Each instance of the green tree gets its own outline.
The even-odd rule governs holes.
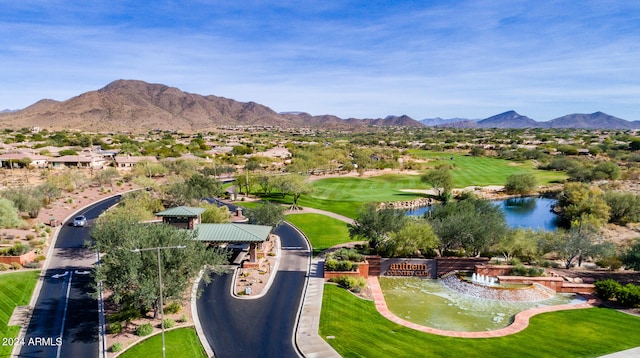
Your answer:
[[[389,233],[389,239],[387,245],[390,256],[396,256],[405,257],[417,255],[425,255],[430,251],[438,247],[439,241],[429,223],[420,219],[410,219],[399,231]]]
[[[583,183],[567,183],[558,198],[556,208],[564,218],[570,222],[572,226],[585,223],[589,223],[599,227],[608,222],[610,215],[610,209],[604,199],[603,193],[599,188],[591,187],[587,184]]]
[[[421,176],[421,181],[432,186],[436,193],[437,198],[438,196],[442,201],[447,201],[451,194],[453,188],[454,182],[453,177],[448,167],[449,166],[439,166],[441,167],[428,171]]]
[[[209,204],[202,206],[206,209],[201,215],[201,219],[202,223],[227,223],[231,221],[231,214],[226,206],[222,206],[218,207],[217,205],[213,204]]]
[[[149,160],[142,160],[136,164],[132,170],[132,175],[137,176],[144,176],[149,178],[156,177],[161,177],[166,175],[170,171],[166,167],[159,163],[153,162]]]
[[[573,227],[568,230],[559,230],[554,233],[542,236],[540,246],[544,252],[555,252],[564,262],[565,269],[568,269],[584,256],[596,253],[598,248],[595,243],[597,232],[594,226],[586,225],[582,227]]]
[[[507,227],[503,212],[489,201],[471,197],[464,200],[449,202],[444,205],[436,206],[427,217],[440,241],[440,254],[447,250],[463,250],[467,256],[477,256],[494,245],[500,237],[506,233]]]
[[[259,184],[265,196],[266,195],[270,195],[273,190],[274,186],[273,184],[274,180],[274,176],[267,174],[261,174],[256,177],[257,184],[258,183]]]
[[[193,174],[189,179],[183,182],[179,181],[171,184],[167,190],[167,201],[173,205],[191,205],[195,202],[207,198],[211,198],[219,196],[224,193],[224,189],[220,181],[198,174]]]
[[[285,217],[284,213],[285,209],[281,205],[272,203],[271,202],[267,202],[250,209],[246,209],[246,213],[245,216],[248,217],[250,222],[254,224],[259,225],[278,226],[284,221]]]
[[[632,222],[640,222],[640,195],[636,195],[631,193],[626,193],[610,191],[604,192],[604,199],[610,210],[610,216],[609,221],[619,225],[625,225]]]
[[[21,220],[18,214],[18,211],[10,200],[4,198],[0,198],[0,228],[21,228],[27,225],[22,219]]]
[[[636,243],[627,250],[622,257],[622,261],[625,266],[634,270],[640,271],[640,238],[636,239]]]
[[[400,231],[408,219],[403,211],[391,209],[384,209],[378,210],[375,203],[366,203],[360,210],[353,224],[348,225],[349,234],[352,239],[360,238],[369,241],[369,246],[374,252],[378,252],[384,249],[381,244],[389,238],[389,232]]]
[[[41,197],[36,194],[40,194],[36,190],[31,188],[22,187],[2,192],[2,196],[7,199],[11,200],[19,212],[23,212],[28,214],[30,218],[36,218],[43,206],[43,201]]]
[[[290,209],[295,210],[299,209],[297,202],[301,195],[312,193],[313,189],[306,176],[295,174],[283,176],[283,180],[287,180],[288,184],[287,186],[292,196],[293,201]]]
[[[522,260],[529,260],[534,257],[538,256],[538,247],[537,243],[538,233],[530,229],[525,229],[520,228],[516,229],[509,229],[504,236],[499,237],[493,249],[501,253],[506,260],[509,261],[516,257]]]
[[[99,185],[112,185],[113,180],[120,177],[120,175],[117,169],[110,167],[112,168],[106,168],[99,171],[96,174],[93,178],[93,182]]]
[[[615,162],[611,161],[604,161],[599,163],[593,168],[591,177],[595,180],[616,180],[620,178],[621,174],[621,170],[619,166]]]
[[[536,191],[537,187],[537,181],[534,175],[529,173],[516,173],[518,174],[513,174],[507,177],[507,181],[505,185],[505,190],[508,194],[523,195],[532,193]]]
[[[153,310],[154,318],[158,318],[159,302],[158,259],[156,250],[136,252],[130,250],[160,247],[182,246],[185,248],[162,250],[160,263],[162,271],[163,295],[164,300],[184,300],[190,293],[191,281],[203,267],[219,272],[227,261],[226,251],[208,250],[202,242],[193,240],[193,231],[181,230],[167,224],[140,224],[125,211],[114,210],[97,219],[91,234],[93,239],[92,248],[102,253],[100,265],[96,266],[93,274],[96,287],[101,282],[105,290],[113,292],[112,299],[114,303],[138,309],[143,313]],[[209,281],[209,274],[204,274],[203,278]]]

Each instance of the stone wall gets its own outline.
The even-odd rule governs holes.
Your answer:
[[[380,275],[387,276],[413,276],[427,278],[435,278],[437,272],[436,261],[433,259],[398,258],[397,258],[382,258],[380,262]]]
[[[382,203],[379,205],[379,209],[399,209],[406,210],[429,206],[433,205],[436,202],[430,198],[417,198],[417,199],[406,201],[398,201]]]
[[[485,265],[489,262],[489,258],[480,257],[480,258],[441,257],[434,258],[437,262],[437,278],[444,274],[453,271],[458,271],[475,272],[476,266],[481,265]]]
[[[31,262],[35,260],[36,255],[34,251],[30,251],[30,252],[24,254],[20,256],[0,256],[0,263],[10,264],[14,263],[14,262],[24,266],[27,263]]]
[[[324,278],[326,282],[332,278],[342,276],[354,276],[359,277],[368,278],[369,274],[369,265],[368,261],[363,263],[359,263],[357,271],[330,271],[326,270],[326,264],[324,270]]]

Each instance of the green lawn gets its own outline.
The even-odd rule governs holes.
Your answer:
[[[187,358],[206,357],[205,352],[197,336],[195,329],[190,328],[181,328],[165,332],[166,357],[182,357]],[[125,351],[120,357],[125,358],[150,357],[162,357],[162,337],[160,333],[139,343]]]
[[[402,191],[409,189],[429,189],[429,186],[421,182],[419,175],[396,174],[387,174],[368,178],[350,177],[343,177],[320,179],[312,183],[314,191],[311,195],[302,195],[298,202],[301,207],[312,207],[337,213],[352,218],[356,218],[359,208],[366,202],[380,202],[410,200],[420,197],[421,195]],[[417,157],[431,160],[429,164],[431,168],[444,163],[454,165],[452,172],[456,189],[471,186],[504,185],[509,175],[519,173],[532,173],[537,177],[539,184],[548,184],[561,181],[567,178],[565,174],[557,172],[538,170],[532,161],[517,162],[500,159],[483,157],[472,157],[457,153],[432,152],[421,150],[410,150],[409,152]],[[264,199],[287,204],[291,204],[291,196],[282,197],[278,194],[272,194]]]
[[[21,306],[28,305],[39,275],[41,271],[27,271],[23,272],[8,273],[0,275],[0,337],[5,338],[15,338],[19,334],[20,326],[7,326],[8,322],[16,306]],[[0,357],[9,356],[13,347],[11,346],[0,345]]]
[[[453,169],[452,173],[454,178],[455,187],[479,186],[494,185],[504,185],[508,176],[512,174],[527,172],[534,173],[538,180],[539,184],[544,185],[564,180],[567,176],[563,173],[536,169],[534,163],[530,161],[517,162],[494,158],[468,156],[461,153],[433,152],[422,150],[409,150],[408,152],[416,157],[424,159],[430,159],[429,166],[434,168],[441,164],[446,164],[453,165]]]
[[[333,246],[344,243],[349,241],[349,235],[346,223],[342,221],[326,216],[319,214],[291,214],[286,216],[287,220],[303,232],[308,238],[311,243],[313,250],[313,256],[315,256],[324,250]]]
[[[640,318],[604,308],[596,308],[554,312],[535,316],[531,319],[529,327],[523,331],[506,337],[483,339],[468,339],[439,336],[416,331],[394,323],[381,316],[377,311],[373,302],[357,298],[343,289],[333,285],[325,285],[321,315],[320,332],[321,337],[332,336],[336,338],[326,339],[343,357],[372,357],[376,356],[401,357],[595,357],[614,352],[640,346]]]

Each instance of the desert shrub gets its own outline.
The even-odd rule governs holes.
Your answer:
[[[20,263],[14,262],[13,261],[10,265],[10,268],[13,270],[18,270],[23,268],[23,267]]]
[[[165,330],[166,329],[173,328],[175,325],[175,321],[172,319],[168,318],[163,320]]]
[[[123,344],[120,342],[115,342],[111,347],[111,351],[115,353],[122,351],[123,347]]]
[[[615,297],[618,303],[624,306],[629,307],[634,307],[640,305],[640,287],[632,284],[628,284],[621,287],[616,291]]]
[[[25,268],[34,269],[40,268],[41,267],[41,263],[36,261],[31,261],[33,262],[29,262],[24,265]]]
[[[117,334],[121,332],[122,330],[122,326],[121,322],[114,322],[109,324],[108,333],[111,334]]]
[[[186,314],[182,314],[178,321],[182,323],[184,323],[188,321],[188,316]]]
[[[0,256],[19,256],[24,254],[30,251],[30,247],[31,246],[20,243],[16,243],[11,247],[0,250]]]
[[[172,302],[164,308],[164,312],[168,314],[174,314],[179,312],[182,308],[182,306],[177,302]]]
[[[4,263],[0,263],[0,271],[7,271],[10,267],[10,266]]]
[[[42,255],[39,255],[34,258],[34,261],[39,262],[46,260],[46,256]]]
[[[339,276],[331,279],[330,281],[336,283],[340,286],[344,288],[354,292],[358,292],[366,286],[366,280],[362,277],[356,276],[352,276],[342,275],[344,276]]]
[[[32,240],[36,237],[32,234],[27,234],[25,237],[28,241]]]
[[[353,271],[357,270],[358,265],[350,261],[341,261],[333,259],[328,259],[326,262],[326,270],[329,271]]]
[[[608,258],[603,258],[597,261],[596,262],[597,265],[604,268],[608,268],[613,271],[620,269],[622,266],[622,260],[618,257],[606,257]]]
[[[141,336],[146,336],[151,334],[153,332],[153,328],[151,324],[150,323],[146,323],[137,327],[136,332],[137,335],[143,337]]]
[[[361,254],[355,249],[342,248],[327,255],[328,258],[333,258],[339,260],[345,261],[360,262],[365,262],[365,256]]]
[[[517,264],[511,271],[511,275],[516,276],[538,277],[543,275],[544,274],[544,270],[543,268],[531,267],[526,267],[521,264]]]
[[[615,296],[617,291],[622,287],[620,283],[612,279],[607,279],[605,280],[600,280],[595,282],[594,284],[596,291],[596,295],[602,299],[606,299],[607,300],[611,299]]]

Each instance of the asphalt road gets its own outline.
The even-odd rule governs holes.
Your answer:
[[[309,248],[304,238],[286,222],[274,231],[281,238],[282,256],[277,274],[267,294],[257,299],[238,299],[231,296],[232,274],[216,275],[208,286],[201,283],[200,289],[204,291],[197,302],[198,313],[204,333],[217,358],[234,357],[301,357],[294,345],[293,340],[298,311],[308,266]]]
[[[90,227],[74,227],[70,226],[68,221],[61,228],[47,269],[44,275],[43,285],[33,311],[31,320],[18,357],[101,357],[101,349],[99,343],[99,324],[98,301],[88,296],[89,286],[92,280],[89,273],[96,262],[96,253],[84,248],[85,241],[89,240]],[[87,217],[90,226],[97,216],[120,199],[120,195],[97,203],[79,212]]]

